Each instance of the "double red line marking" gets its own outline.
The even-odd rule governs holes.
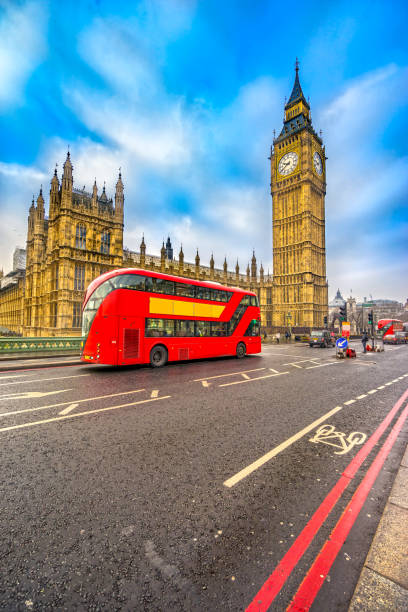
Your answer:
[[[407,398],[408,398],[408,389],[400,398],[376,430],[349,464],[336,484],[328,494],[276,568],[264,584],[246,610],[246,612],[262,612],[267,610],[279,592],[296,565],[307,549],[316,534],[339,499],[371,451],[385,431]],[[305,611],[309,609],[327,575],[329,570],[355,521],[368,494],[408,415],[408,405],[403,411],[345,510],[328,540],[314,562],[288,609],[292,612],[296,610]]]

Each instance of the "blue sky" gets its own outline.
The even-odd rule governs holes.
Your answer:
[[[120,166],[125,186],[125,245],[137,251],[144,231],[148,254],[158,254],[163,238],[170,234],[176,254],[182,242],[186,260],[192,261],[198,246],[202,263],[206,264],[213,251],[216,265],[221,267],[225,255],[231,269],[238,260],[243,271],[255,247],[258,262],[272,269],[270,178],[268,156],[274,130],[281,130],[285,95],[289,96],[293,85],[295,57],[300,58],[300,79],[305,95],[310,97],[314,128],[323,131],[327,157],[326,236],[329,297],[340,287],[344,295],[383,297],[404,300],[408,297],[408,44],[406,40],[407,2],[315,2],[286,4],[272,1],[148,0],[139,2],[94,0],[55,2],[4,2],[0,1],[0,202],[2,221],[0,229],[0,267],[10,270],[13,246],[25,244],[27,215],[33,192],[36,197],[41,183],[47,193],[56,161],[60,171],[69,143],[76,186],[91,188],[95,175],[100,190],[104,180],[111,195]]]

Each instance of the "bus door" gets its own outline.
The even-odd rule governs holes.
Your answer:
[[[95,362],[117,365],[118,361],[117,343],[118,337],[118,324],[119,326],[118,316],[112,315],[103,315],[101,316],[96,316],[92,324],[91,343],[88,339],[87,346],[87,351],[94,356]]]
[[[118,349],[118,365],[137,363],[141,362],[142,356],[142,346],[144,334],[144,317],[121,316],[119,320]]]

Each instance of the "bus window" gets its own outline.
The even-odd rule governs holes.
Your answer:
[[[246,331],[244,335],[247,336],[260,336],[260,324],[258,320],[255,319],[250,322]]]
[[[175,321],[170,319],[160,319],[146,318],[145,333],[145,337],[170,337],[174,336]]]
[[[191,337],[195,335],[194,332],[194,321],[186,320],[185,321],[181,320],[177,320],[175,321],[176,327],[176,331],[175,335],[181,337]]]
[[[151,292],[158,293],[170,295],[174,295],[174,282],[165,279],[157,278],[152,278],[152,287]]]
[[[229,302],[230,298],[231,298],[232,294],[231,292],[223,291],[219,291],[220,296],[220,300],[219,301],[225,302]]]
[[[195,336],[204,337],[212,336],[211,335],[211,322],[209,321],[196,321],[195,324]]]
[[[250,305],[253,306],[258,306],[259,304],[258,305],[258,300],[256,296],[250,296]]]
[[[132,274],[123,274],[115,277],[108,282],[112,282],[114,288],[128,289],[144,291],[145,289],[145,277],[140,275]],[[96,291],[100,290],[98,288]],[[104,283],[101,287],[105,284]]]
[[[212,291],[208,288],[203,286],[197,286],[195,287],[196,291],[195,294],[196,298],[204,300],[208,300],[212,299],[211,292]]]
[[[214,336],[218,337],[227,336],[228,334],[228,324],[225,322],[212,322],[212,331],[211,335]]]
[[[192,285],[181,283],[175,283],[175,294],[179,296],[188,297],[194,298],[195,294],[195,289],[194,285]]]

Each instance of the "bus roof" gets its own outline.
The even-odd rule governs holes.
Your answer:
[[[124,274],[134,274],[148,276],[162,279],[212,288],[216,288],[224,290],[256,296],[256,294],[252,291],[247,291],[240,288],[227,286],[214,281],[202,281],[185,277],[181,277],[159,272],[136,268],[121,268],[109,271],[99,276],[90,283],[87,289],[84,300],[84,304],[87,302],[90,296],[96,289],[100,285],[107,280],[116,276]]]

